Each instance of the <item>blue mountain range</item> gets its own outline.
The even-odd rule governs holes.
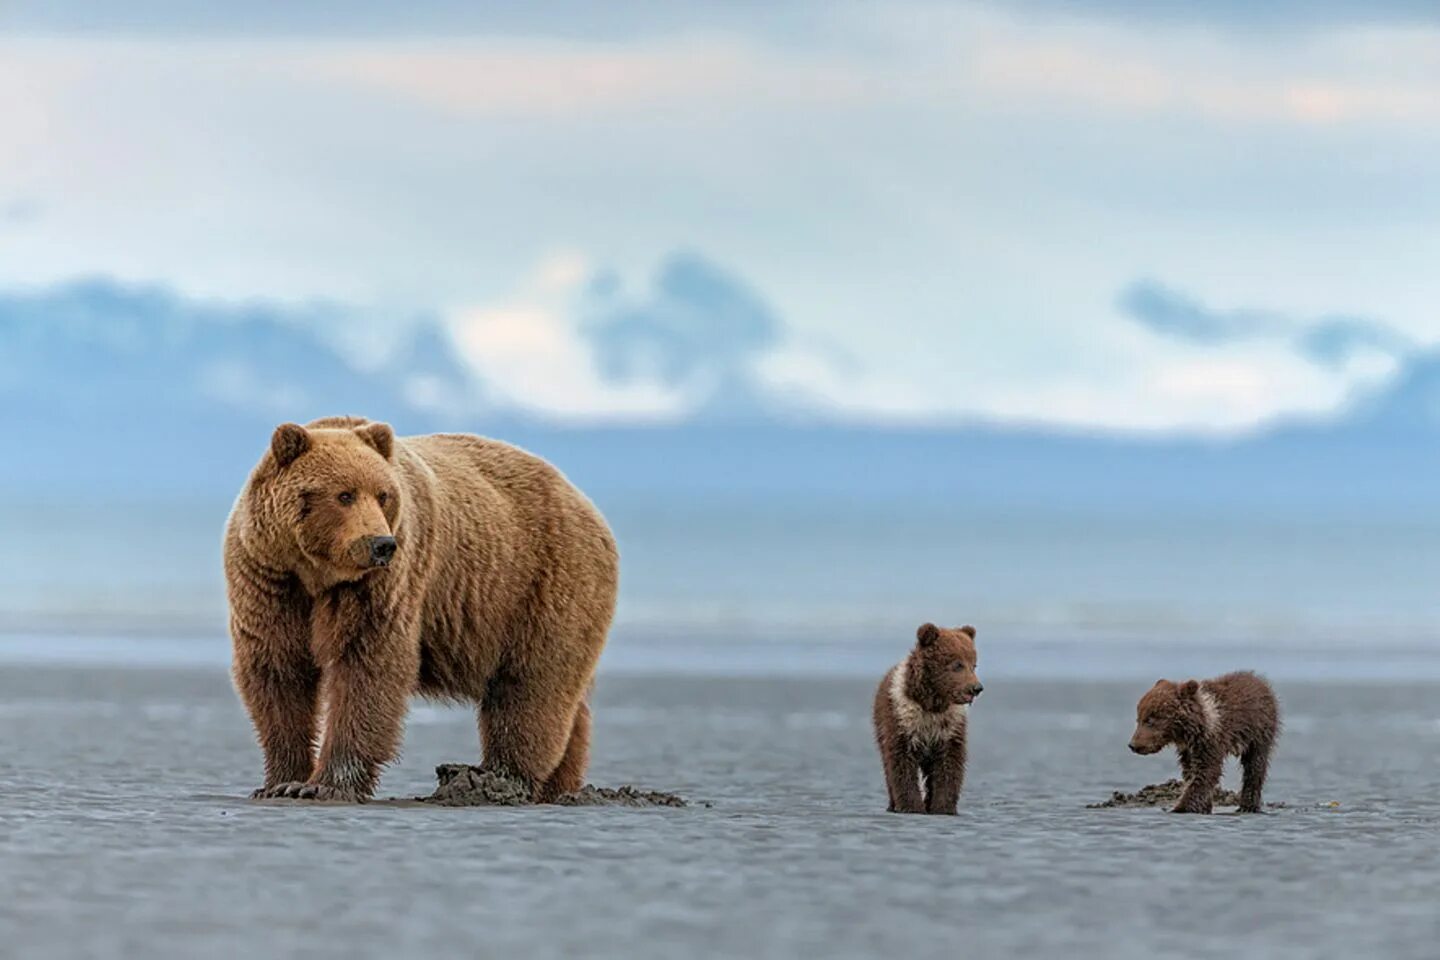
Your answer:
[[[940,502],[956,497],[1001,508],[1052,507],[1100,510],[1243,508],[1264,511],[1440,512],[1440,459],[1435,452],[1440,416],[1440,355],[1416,352],[1385,387],[1354,401],[1338,418],[1289,421],[1241,438],[1116,436],[994,424],[906,429],[860,426],[786,410],[749,390],[728,410],[723,391],[701,404],[694,422],[662,426],[562,427],[490,402],[438,323],[421,318],[407,326],[408,338],[379,363],[365,363],[345,350],[346,310],[326,303],[300,308],[196,301],[161,288],[132,287],[105,280],[88,280],[39,291],[0,293],[0,424],[8,449],[0,490],[47,497],[101,496],[108,500],[152,500],[178,496],[206,499],[234,494],[278,422],[351,412],[390,421],[401,433],[463,428],[511,440],[553,459],[597,498],[882,502]]]

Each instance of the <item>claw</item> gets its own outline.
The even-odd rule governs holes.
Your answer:
[[[284,799],[330,801],[365,803],[370,797],[352,791],[321,783],[287,782],[257,789],[251,795],[252,799]]]

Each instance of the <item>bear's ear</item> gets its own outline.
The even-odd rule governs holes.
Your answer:
[[[972,641],[976,638],[976,628],[969,624],[959,627],[959,631],[969,636]]]
[[[1199,682],[1193,679],[1185,682],[1180,688],[1181,694],[1187,697],[1193,697],[1199,693]]]
[[[271,451],[278,465],[282,468],[287,467],[310,448],[310,437],[305,428],[293,423],[285,423],[276,428],[272,436]]]
[[[377,422],[354,428],[354,432],[377,451],[383,457],[388,460],[392,458],[394,434],[392,429],[388,424]]]
[[[918,628],[917,633],[917,640],[920,647],[928,647],[935,643],[939,638],[939,629],[932,623],[925,623]]]

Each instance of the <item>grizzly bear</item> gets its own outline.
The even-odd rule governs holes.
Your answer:
[[[917,642],[908,657],[886,673],[876,692],[873,707],[874,731],[884,770],[889,798],[888,812],[955,815],[965,776],[967,708],[984,689],[977,675],[976,630],[971,626],[943,630],[929,622],[917,629]]]
[[[599,512],[559,471],[540,458],[495,440],[458,433],[397,438],[388,425],[350,416],[279,426],[232,509],[224,540],[235,684],[253,721],[264,754],[265,778],[255,797],[363,801],[371,797],[383,766],[397,756],[411,694],[476,704],[484,767],[518,778],[540,802],[580,788],[588,759],[590,715],[586,700],[615,607],[618,578],[617,545]]]
[[[1170,744],[1177,746],[1184,784],[1183,792],[1172,812],[1210,814],[1214,790],[1219,785],[1226,756],[1240,756],[1243,772],[1239,809],[1245,813],[1259,812],[1271,752],[1279,733],[1279,708],[1270,684],[1254,672],[1242,671],[1203,681],[1189,680],[1180,684],[1161,679],[1143,696],[1137,705],[1137,725],[1128,747],[1138,754],[1153,754]]]

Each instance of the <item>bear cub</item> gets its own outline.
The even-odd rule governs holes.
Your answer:
[[[889,797],[889,812],[955,815],[965,773],[967,709],[984,688],[976,674],[975,628],[969,625],[945,630],[927,622],[917,630],[917,642],[907,658],[888,671],[876,691],[873,714],[875,735],[884,769]]]
[[[1233,754],[1241,759],[1243,777],[1239,810],[1249,814],[1262,810],[1262,792],[1272,749],[1279,732],[1279,708],[1270,683],[1252,672],[1243,671],[1204,681],[1189,680],[1180,684],[1161,679],[1138,701],[1137,725],[1128,747],[1137,754],[1154,754],[1172,743],[1177,748],[1185,786],[1173,813],[1212,813],[1212,796],[1220,782],[1225,759]]]

